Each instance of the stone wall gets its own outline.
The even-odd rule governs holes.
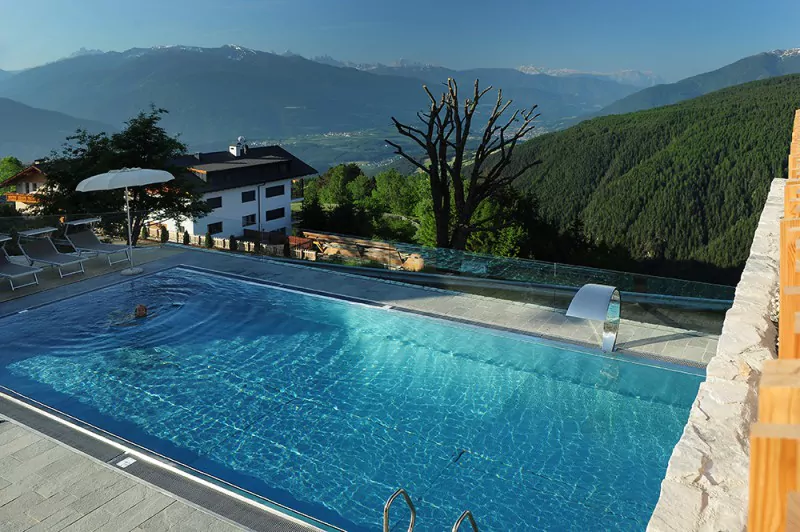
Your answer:
[[[742,277],[737,287],[733,305],[726,315],[716,354],[707,367],[707,379],[701,385],[682,436],[674,450],[661,489],[660,498],[647,529],[651,532],[725,531],[734,532],[747,530],[749,455],[749,425],[757,419],[757,389],[763,362],[777,357],[777,330],[771,318],[776,309],[779,277],[779,225],[782,214],[785,179],[777,179],[772,182],[769,194],[758,225]]]

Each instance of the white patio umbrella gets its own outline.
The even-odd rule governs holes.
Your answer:
[[[175,177],[167,171],[161,170],[134,168],[124,168],[119,170],[113,170],[106,173],[93,176],[80,182],[76,188],[77,192],[104,191],[125,188],[126,210],[127,214],[129,257],[131,267],[121,273],[128,275],[141,273],[141,268],[133,268],[131,219],[128,188],[168,182]]]

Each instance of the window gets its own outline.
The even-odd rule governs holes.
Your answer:
[[[265,188],[265,193],[267,198],[273,197],[280,196],[284,195],[284,190],[285,186],[283,185],[276,186],[270,187]]]
[[[221,222],[216,222],[218,223],[208,224],[207,229],[210,234],[217,234],[222,232],[223,230],[223,223]]]
[[[34,192],[36,191],[38,187],[38,183],[32,183],[31,186],[31,191]]]
[[[25,182],[25,193],[30,193],[30,189],[31,183],[27,182]]]
[[[212,198],[209,198],[206,200],[209,207],[213,209],[220,208],[221,208],[222,204],[222,198],[220,197],[216,197]]]
[[[256,223],[256,214],[251,214],[242,217],[242,226],[244,227],[257,224]]]
[[[253,191],[250,191],[242,192],[242,200],[241,198],[242,203],[246,203],[248,202],[255,201],[256,199],[256,193],[253,189]]]
[[[285,208],[277,208],[279,209],[274,209],[266,211],[266,221],[269,221],[283,218],[285,215]]]

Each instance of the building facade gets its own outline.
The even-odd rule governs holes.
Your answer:
[[[227,151],[194,154],[175,159],[172,164],[187,169],[187,177],[194,180],[212,210],[207,216],[196,220],[170,220],[160,221],[171,234],[187,232],[192,236],[210,234],[219,238],[241,237],[248,231],[291,233],[292,182],[316,174],[316,170],[281,147],[275,146],[250,148],[241,141],[235,145],[231,145]]]
[[[38,166],[34,164],[28,167],[11,177],[0,183],[0,189],[12,188],[12,191],[3,194],[6,202],[14,204],[16,210],[22,213],[27,212],[31,206],[38,203],[37,195],[47,181],[47,177]]]

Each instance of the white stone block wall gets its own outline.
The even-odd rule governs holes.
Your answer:
[[[756,420],[758,384],[764,360],[776,358],[777,329],[771,319],[779,287],[779,225],[782,214],[785,179],[774,179],[756,230],[748,259],[736,291],[733,305],[726,315],[716,354],[707,367],[707,379],[701,385],[682,436],[674,450],[661,489],[660,498],[647,528],[649,532],[670,532],[711,531],[738,532],[747,529],[749,457],[749,426]]]

